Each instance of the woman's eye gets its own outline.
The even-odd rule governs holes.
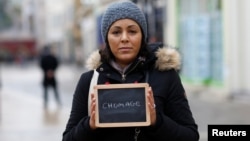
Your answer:
[[[112,34],[116,35],[120,33],[119,31],[113,31]]]
[[[137,31],[135,30],[130,30],[129,32],[133,34],[137,33]]]

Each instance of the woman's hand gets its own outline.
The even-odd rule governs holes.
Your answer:
[[[94,130],[97,128],[95,124],[95,112],[96,100],[93,93],[91,95],[91,103],[90,118],[90,122],[89,120],[90,127],[93,131]]]
[[[147,97],[148,101],[148,105],[150,113],[151,125],[155,125],[156,121],[156,108],[155,110],[156,107],[153,95],[153,92],[151,87],[149,87]]]

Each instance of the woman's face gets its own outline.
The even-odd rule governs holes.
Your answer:
[[[115,57],[116,60],[115,61],[122,67],[124,67],[131,63],[136,57],[139,52],[141,46],[142,36],[142,32],[139,26],[135,21],[128,19],[122,19],[113,23],[110,28],[107,35],[108,41],[111,51]]]

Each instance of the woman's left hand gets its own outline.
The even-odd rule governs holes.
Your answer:
[[[153,92],[151,87],[149,87],[147,97],[148,101],[148,105],[150,113],[151,125],[155,125],[156,121],[156,107],[154,99]]]

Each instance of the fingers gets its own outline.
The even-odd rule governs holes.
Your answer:
[[[155,110],[156,107],[153,95],[153,91],[152,91],[151,87],[149,87],[147,96],[148,100],[148,105],[150,113],[151,125],[155,125],[156,121],[156,108]]]
[[[96,100],[93,93],[92,95],[91,93],[91,115],[94,111],[95,113]]]
[[[90,122],[89,120],[90,127],[92,130],[96,129],[95,120],[95,114],[96,100],[93,93],[92,95],[91,93],[91,107],[90,118]]]
[[[155,108],[156,107],[153,95],[152,89],[153,88],[149,87],[148,92],[148,98],[150,105],[151,108]]]

